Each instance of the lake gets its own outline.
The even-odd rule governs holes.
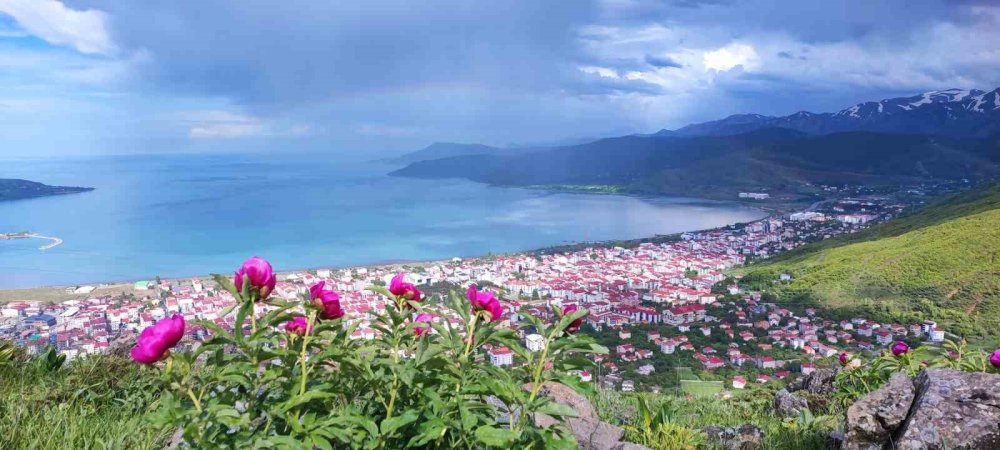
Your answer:
[[[715,227],[764,217],[762,211],[731,203],[678,198],[640,198],[623,196],[558,193],[516,188],[493,187],[462,180],[419,180],[385,176],[394,166],[312,155],[166,155],[6,161],[0,163],[0,178],[22,178],[54,185],[91,186],[94,192],[0,203],[0,232],[30,231],[63,239],[65,243],[44,252],[38,248],[50,242],[38,239],[0,241],[0,289],[188,276],[231,271],[250,255],[267,257],[279,270],[358,265],[401,260],[425,260],[517,251],[582,241],[633,238]]]

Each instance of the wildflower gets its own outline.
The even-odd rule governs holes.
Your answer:
[[[389,291],[398,298],[402,298],[411,301],[420,301],[422,297],[422,292],[417,289],[413,284],[404,281],[404,274],[400,271],[392,279],[389,286]]]
[[[320,309],[319,318],[325,320],[331,320],[343,317],[345,313],[341,306],[339,295],[336,291],[324,290],[325,282],[321,281],[310,288],[310,298],[315,306]]]
[[[955,360],[959,358],[959,353],[953,350],[949,350],[946,354],[946,357],[951,360]],[[997,361],[1000,362],[1000,360]]]
[[[419,323],[427,324],[427,326],[418,326],[414,327],[414,333],[418,336],[420,336],[431,329],[429,325],[433,319],[432,315],[425,313],[420,313],[414,318],[414,322]]]
[[[138,338],[135,346],[131,350],[131,356],[137,362],[143,364],[151,364],[163,359],[169,354],[169,349],[177,345],[184,333],[185,323],[183,316],[178,313],[173,316],[159,321],[153,325],[143,330]]]
[[[894,356],[899,356],[904,354],[908,352],[910,348],[904,341],[898,341],[891,347],[891,351]]]
[[[994,366],[995,367],[1000,367],[1000,349],[997,349],[990,355],[989,360],[990,364]]]
[[[286,332],[296,334],[300,336],[304,336],[309,330],[309,326],[308,322],[306,318],[301,316],[297,316],[285,323],[285,328]]]
[[[259,299],[264,301],[273,291],[276,284],[276,276],[270,263],[261,258],[254,256],[244,262],[240,269],[235,272],[233,281],[237,290],[242,291],[244,282],[244,279],[249,279],[250,290],[256,290],[259,294]]]
[[[490,314],[491,321],[495,321],[500,320],[503,312],[503,308],[493,292],[487,291],[478,291],[476,284],[471,284],[468,289],[467,294],[474,311],[485,311]]]
[[[842,367],[843,366],[848,366],[846,365],[850,362],[850,358],[847,352],[841,352],[839,355],[839,361]]]
[[[572,334],[578,332],[582,325],[583,319],[582,317],[578,318],[569,324],[566,329],[566,332]],[[573,305],[569,305],[563,308],[563,315],[569,314],[577,311],[578,310],[577,306]]]

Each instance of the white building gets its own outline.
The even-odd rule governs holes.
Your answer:
[[[544,345],[544,337],[538,334],[530,334],[525,337],[525,345],[528,350],[532,352],[537,352],[542,350]]]
[[[513,363],[513,352],[507,347],[500,347],[489,351],[491,365],[498,366],[498,367],[505,366],[511,366]]]

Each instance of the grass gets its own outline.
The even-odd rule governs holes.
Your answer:
[[[680,397],[672,394],[624,393],[603,390],[598,392],[594,402],[603,420],[623,427],[641,427],[636,413],[638,401],[644,400],[653,411],[664,411],[671,424],[699,431],[708,426],[729,427],[738,427],[744,424],[752,424],[763,430],[763,448],[781,450],[823,448],[828,432],[832,430],[843,411],[816,411],[821,415],[830,420],[829,424],[804,424],[795,419],[785,419],[775,414],[772,404],[774,393],[772,388],[755,386],[744,391],[735,392],[729,398],[689,396]],[[665,442],[661,441],[646,444],[657,449],[704,447],[703,445],[681,442]],[[631,432],[627,437],[634,437]]]
[[[683,380],[680,380],[680,388],[681,392],[693,395],[699,397],[709,397],[722,392],[724,386],[722,381],[707,381]]]
[[[956,334],[995,336],[1000,328],[1000,185],[993,185],[984,189],[951,196],[909,215],[854,235],[808,245],[767,262],[746,267],[744,280],[764,281],[765,285],[777,279],[777,273],[791,273],[792,282],[770,285],[780,299],[789,302],[813,303],[847,315],[865,315],[877,320],[907,322],[933,318]]]
[[[147,449],[162,448],[166,436],[145,420],[145,413],[155,406],[156,393],[152,384],[156,379],[153,373],[143,374],[144,368],[121,358],[94,356],[69,364],[52,373],[42,373],[31,360],[19,359],[0,366],[0,449]]]

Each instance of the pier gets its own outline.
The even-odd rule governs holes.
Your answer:
[[[0,240],[33,238],[52,241],[51,242],[40,247],[39,250],[44,251],[55,247],[65,242],[61,239],[56,237],[51,237],[29,232],[18,232],[16,233],[0,233]]]

